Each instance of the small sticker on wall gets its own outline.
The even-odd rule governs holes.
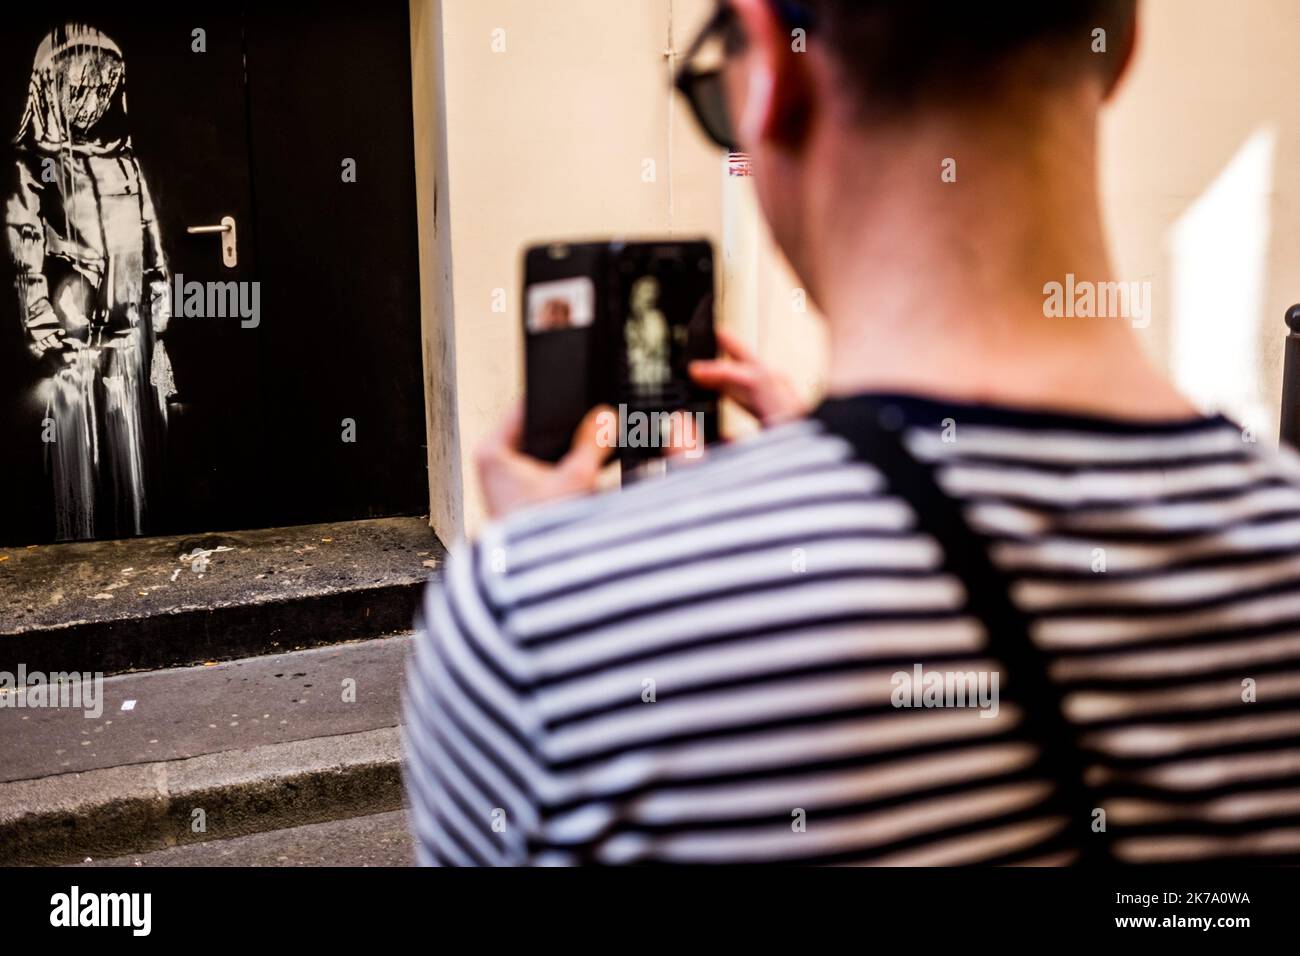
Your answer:
[[[744,177],[752,176],[751,160],[748,153],[743,152],[733,151],[728,153],[728,173],[731,176]]]

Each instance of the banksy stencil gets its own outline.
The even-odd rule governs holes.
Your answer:
[[[670,357],[670,327],[667,319],[659,307],[660,288],[658,280],[653,276],[644,276],[637,279],[632,287],[629,305],[629,314],[624,327],[627,355],[628,379],[632,387],[645,393],[648,398],[671,379]]]
[[[14,169],[4,208],[6,239],[13,261],[25,343],[42,368],[39,401],[45,411],[41,438],[54,495],[56,534],[60,540],[139,534],[143,531],[155,448],[164,434],[168,398],[176,392],[162,338],[171,315],[168,273],[151,195],[132,144],[127,107],[125,62],[117,43],[90,25],[69,24],[46,35],[36,51],[25,108],[14,139]]]

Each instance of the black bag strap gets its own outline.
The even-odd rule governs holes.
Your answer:
[[[1029,619],[1011,597],[1011,580],[989,557],[987,541],[969,526],[959,502],[940,488],[933,466],[911,454],[903,444],[904,415],[901,409],[885,400],[857,397],[825,401],[814,415],[828,430],[850,442],[858,459],[880,470],[893,493],[903,498],[917,515],[918,527],[938,543],[944,555],[943,569],[960,580],[966,593],[966,612],[981,622],[987,632],[991,653],[1001,661],[1015,700],[1025,711],[1024,728],[1040,746],[1042,766],[1055,780],[1069,820],[1067,830],[1081,854],[1078,862],[1097,863],[1110,858],[1105,832],[1091,831],[1092,817],[1096,803],[1084,781],[1086,763],[1078,743],[1077,731],[1063,715],[1060,694],[1049,677],[1047,658],[1031,637]]]

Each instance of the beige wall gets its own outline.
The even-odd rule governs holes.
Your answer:
[[[520,393],[519,258],[525,244],[545,239],[647,234],[712,237],[722,253],[722,318],[790,370],[809,396],[818,393],[825,344],[815,315],[799,309],[796,283],[767,239],[746,180],[727,176],[720,152],[707,146],[669,87],[670,50],[682,53],[712,0],[441,0],[412,0],[426,353],[429,383],[432,522],[446,540],[477,524],[482,512],[467,453]],[[1119,278],[1152,282],[1154,320],[1138,333],[1152,354],[1206,407],[1222,408],[1256,426],[1262,438],[1274,440],[1280,382],[1283,310],[1300,297],[1300,202],[1288,174],[1300,144],[1300,103],[1293,94],[1291,52],[1300,47],[1300,5],[1292,0],[1145,0],[1138,59],[1103,124],[1103,192]],[[449,136],[443,144],[437,131],[441,87]],[[642,182],[643,162],[655,160],[657,181]],[[505,52],[492,50],[497,29],[504,31]],[[493,295],[504,289],[504,311],[493,311]]]
[[[418,214],[422,342],[431,525],[445,541],[454,540],[462,524],[464,467],[461,458],[457,363],[452,276],[453,255],[450,224],[450,204],[446,182],[448,159],[442,62],[442,26],[440,5],[426,0],[410,0],[415,163]]]
[[[1224,409],[1257,429],[1261,440],[1276,441],[1285,309],[1300,300],[1300,193],[1294,171],[1300,156],[1300,98],[1296,94],[1294,55],[1300,41],[1300,5],[1292,0],[1145,0],[1135,67],[1105,119],[1103,145],[1107,219],[1118,271],[1123,278],[1153,281],[1153,324],[1140,334],[1151,352],[1204,407]]]
[[[546,240],[645,235],[718,238],[722,157],[700,139],[683,107],[671,94],[669,49],[685,45],[710,8],[710,0],[442,0],[440,22],[430,0],[412,0],[414,74],[440,76],[445,95],[446,155],[442,160],[418,157],[431,175],[421,178],[422,263],[435,268],[427,235],[435,186],[450,245],[449,298],[425,288],[426,327],[455,329],[426,351],[426,373],[436,379],[443,343],[455,360],[455,414],[436,396],[430,400],[430,431],[454,424],[461,472],[436,473],[431,455],[432,522],[445,541],[481,519],[481,504],[468,458],[474,446],[521,394],[520,311],[521,253],[526,244]],[[437,119],[427,100],[416,108],[417,137],[425,149],[438,137],[417,131]],[[654,181],[644,181],[647,160],[654,162]],[[447,447],[446,439],[431,434],[431,446]],[[457,498],[463,500],[463,521],[455,514]]]

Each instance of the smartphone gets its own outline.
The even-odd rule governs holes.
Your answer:
[[[525,252],[523,308],[526,382],[524,451],[543,460],[556,461],[569,449],[576,426],[594,405],[605,403],[617,410],[616,455],[627,477],[646,463],[662,458],[675,430],[688,424],[692,440],[685,450],[686,457],[698,457],[704,445],[718,439],[718,396],[693,384],[687,372],[690,361],[716,356],[714,329],[714,257],[709,241],[680,241],[557,243],[529,247]]]

